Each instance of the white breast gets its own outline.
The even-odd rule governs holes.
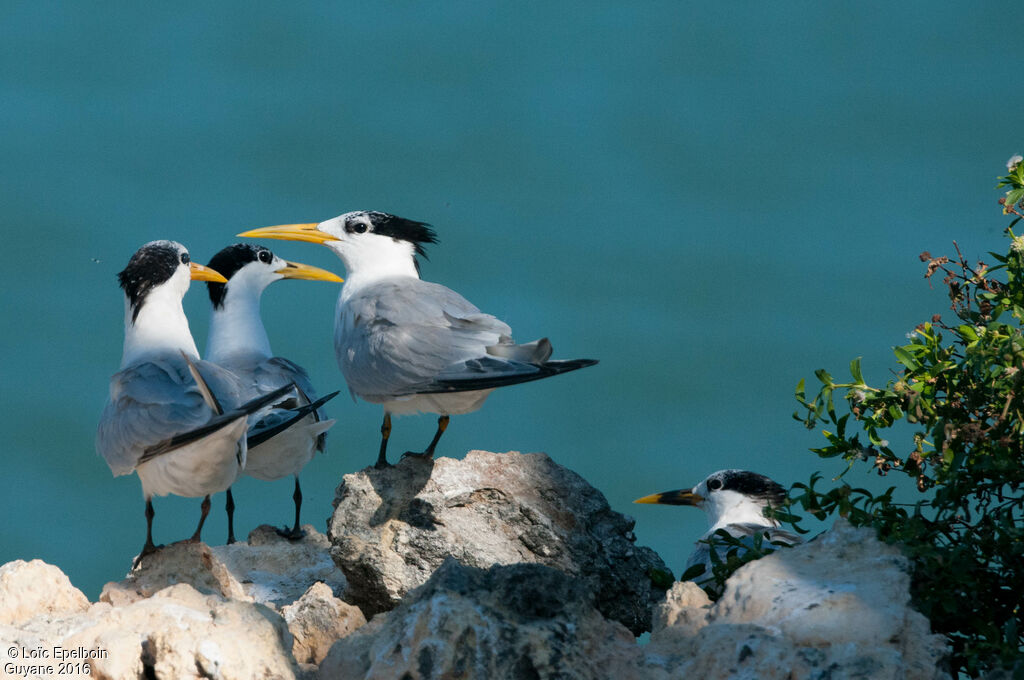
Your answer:
[[[247,424],[243,417],[206,438],[154,458],[136,467],[142,485],[144,497],[148,499],[155,495],[162,496],[170,494],[186,497],[199,497],[223,491],[233,484],[246,463],[246,448],[245,435]]]

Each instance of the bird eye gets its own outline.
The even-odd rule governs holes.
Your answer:
[[[183,253],[180,255],[180,259],[181,263],[186,265],[190,263],[190,257],[188,253]]]
[[[367,225],[362,222],[354,222],[346,225],[346,231],[350,233],[365,233],[367,230]]]
[[[712,491],[720,489],[722,486],[722,481],[718,479],[710,479],[707,484],[707,488]]]
[[[270,251],[265,250],[261,250],[258,255],[259,260],[264,263],[271,263],[272,257]]]

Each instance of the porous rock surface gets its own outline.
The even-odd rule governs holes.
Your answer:
[[[67,576],[58,568],[36,559],[30,561],[16,560],[0,566],[0,624],[17,625],[39,614],[71,613],[86,610],[89,606],[89,601],[81,591],[73,586]]]
[[[0,627],[1,648],[45,649],[52,655],[57,647],[67,650],[88,650],[89,672],[77,676],[115,680],[131,678],[221,678],[225,680],[263,678],[297,678],[301,672],[290,652],[292,639],[284,620],[262,605],[203,594],[184,582],[164,589],[149,597],[117,608],[105,602],[93,604],[86,611],[63,616],[43,615],[31,619],[18,628]],[[57,671],[29,673],[27,677],[56,677]]]
[[[307,536],[297,541],[290,541],[278,535],[272,526],[262,525],[251,532],[246,542],[211,547],[203,543],[179,542],[165,546],[156,554],[148,557],[123,580],[105,584],[99,600],[119,606],[150,597],[165,587],[179,583],[188,583],[201,592],[217,594],[225,598],[261,603],[275,609],[299,599],[314,583],[323,582],[338,596],[345,588],[344,574],[333,564],[328,552],[329,545],[326,536],[307,523],[304,527]]]
[[[639,678],[634,636],[622,625],[604,618],[594,606],[593,593],[581,580],[540,564],[497,565],[487,570],[465,566],[449,558],[422,587],[413,590],[399,606],[334,645],[320,667],[321,677],[336,680],[379,680],[403,678],[418,680],[449,678],[569,678],[574,679]]]
[[[57,649],[103,650],[80,659],[89,664],[89,672],[78,675],[110,679],[145,678],[313,678],[315,665],[337,639],[366,622],[359,610],[336,597],[344,591],[344,577],[327,554],[327,538],[307,524],[305,538],[292,542],[281,537],[269,526],[256,528],[245,543],[212,547],[202,543],[181,542],[169,545],[150,555],[122,581],[106,584],[98,602],[91,605],[58,568],[35,560],[30,563],[17,561],[0,568],[0,649],[47,649],[52,661]],[[58,673],[25,671],[38,659],[7,659],[24,665],[3,671],[21,677],[50,677]]]
[[[307,527],[308,538],[292,544],[265,527],[254,532],[246,544],[213,548],[200,544],[174,544],[149,557],[123,581],[107,585],[100,602],[90,604],[58,568],[36,560],[0,566],[0,654],[7,653],[2,672],[15,677],[56,677],[56,671],[26,670],[32,659],[12,659],[9,649],[83,650],[93,678],[110,679],[167,678],[359,678],[415,680],[518,678],[666,680],[682,678],[950,680],[941,669],[946,643],[909,604],[909,563],[895,547],[880,543],[869,529],[856,529],[841,521],[818,538],[743,566],[727,583],[722,598],[715,604],[693,583],[676,583],[648,615],[654,627],[648,645],[638,645],[629,629],[607,611],[609,576],[589,581],[577,570],[525,560],[521,563],[471,565],[472,545],[458,542],[460,520],[480,536],[484,555],[517,549],[507,535],[484,538],[482,526],[502,535],[506,526],[526,527],[522,514],[535,518],[527,543],[555,558],[566,552],[598,570],[601,562],[635,559],[610,532],[611,549],[593,537],[609,531],[585,531],[593,524],[623,528],[630,522],[616,517],[569,475],[540,455],[511,457],[513,473],[494,475],[489,486],[465,470],[449,470],[446,484],[430,489],[421,504],[409,486],[379,487],[377,507],[384,521],[400,518],[383,541],[407,541],[409,563],[421,565],[428,539],[401,528],[410,519],[423,532],[430,524],[457,556],[448,558],[394,607],[365,624],[328,552],[327,538]],[[621,596],[636,606],[650,578],[633,567],[618,574]],[[576,520],[583,527],[576,537],[564,509],[545,516],[531,493],[553,506],[563,497],[593,513]],[[380,583],[398,582],[407,577],[406,566],[384,550],[378,559]],[[430,466],[409,460],[391,474],[421,477],[421,490],[437,475]],[[522,480],[540,470],[554,481],[531,492]],[[478,454],[471,470],[508,455]],[[336,513],[331,534],[341,531]]]
[[[645,649],[648,659],[660,659],[668,671],[694,677],[765,678],[861,678],[935,680],[949,677],[937,667],[947,650],[944,637],[931,634],[929,620],[909,606],[910,564],[897,548],[878,541],[871,529],[853,527],[839,519],[833,528],[805,545],[779,551],[741,568],[728,580],[722,597],[713,606],[698,587],[690,582],[677,582],[655,611],[651,642]]]
[[[538,563],[576,577],[594,593],[596,606],[605,617],[618,621],[637,634],[650,630],[650,609],[665,593],[651,583],[651,571],[669,572],[654,550],[634,544],[634,519],[612,510],[603,495],[577,474],[561,466],[545,454],[495,453],[471,450],[463,460],[442,457],[434,460],[406,459],[386,469],[368,468],[345,476],[336,493],[335,510],[328,525],[332,556],[348,580],[347,598],[370,616],[394,608],[409,591],[425,583],[449,555],[466,566],[485,568],[498,564]]]
[[[333,643],[366,624],[366,620],[359,608],[349,604],[334,596],[330,587],[323,583],[317,583],[312,586],[295,602],[282,608],[281,612],[294,639],[292,650],[293,655],[299,663],[319,664],[327,654]]]
[[[410,592],[399,606],[335,644],[319,668],[323,678],[432,680],[444,678],[624,678],[643,680],[687,678],[768,680],[819,679],[949,680],[939,666],[946,649],[942,636],[931,635],[927,620],[909,607],[909,567],[896,549],[878,542],[869,529],[853,529],[841,521],[834,529],[808,544],[776,553],[742,568],[727,584],[724,597],[714,605],[694,583],[676,583],[654,616],[655,629],[648,645],[637,645],[624,627],[599,615],[591,591],[577,579],[541,565],[494,566],[484,571],[448,561],[423,586]]]

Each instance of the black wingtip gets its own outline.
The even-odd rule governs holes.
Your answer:
[[[600,361],[592,359],[576,359],[572,360],[555,360],[535,365],[538,370],[534,373],[504,376],[438,380],[430,388],[415,391],[420,394],[457,392],[490,389],[539,380],[595,365]]]
[[[295,389],[293,384],[289,383],[262,396],[249,401],[243,404],[236,409],[238,411],[243,411],[246,415],[250,415],[269,405]]]
[[[289,384],[248,402],[233,410],[224,414],[216,416],[204,425],[184,433],[179,434],[146,448],[139,460],[138,464],[146,462],[156,457],[183,447],[207,436],[231,424],[240,418],[245,417],[263,408],[293,390],[293,386]],[[189,360],[190,368],[198,372],[193,363]]]
[[[338,395],[341,391],[336,391],[332,393],[320,398],[315,401],[294,409],[294,414],[286,420],[272,427],[247,437],[247,447],[252,448],[266,441],[283,432],[309,415],[316,412],[321,406]],[[297,385],[292,385],[301,392]]]
[[[592,359],[576,359],[572,360],[557,360],[544,363],[545,367],[556,365],[560,368],[556,373],[562,373],[580,369],[598,364],[600,360]]]

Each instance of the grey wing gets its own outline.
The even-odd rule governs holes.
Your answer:
[[[317,400],[317,393],[306,371],[299,365],[283,357],[273,357],[262,362],[257,366],[254,376],[255,383],[262,392],[266,392],[286,384],[295,383],[306,397],[300,405]]]
[[[776,528],[765,531],[766,538],[773,544],[780,544],[790,546],[797,545],[803,543],[803,539],[799,534]]]
[[[415,387],[428,382],[450,367],[488,355],[487,347],[511,343],[509,326],[491,315],[485,314],[457,293],[443,286],[409,278],[382,281],[349,299],[340,306],[335,339],[336,354],[350,389],[364,397],[386,398],[415,393]]]
[[[729,535],[738,540],[742,547],[738,548],[730,544],[723,538],[713,533],[704,534],[698,542],[687,564],[687,568],[697,563],[704,563],[708,568],[705,573],[710,573],[710,567],[712,560],[712,550],[720,559],[725,560],[729,552],[737,548],[739,556],[754,548],[755,537],[760,534],[764,535],[762,549],[772,549],[771,544],[781,544],[791,546],[802,542],[801,538],[797,535],[785,530],[754,523],[732,523],[725,528]]]
[[[738,523],[740,524],[729,524],[728,531],[731,535],[740,539],[748,548],[753,547],[753,538],[759,534],[764,534],[766,543],[773,544],[781,544],[790,546],[802,543],[802,538],[797,534],[778,528],[766,527],[758,524]]]
[[[260,390],[269,390],[285,384],[295,384],[300,390],[295,406],[301,406],[318,400],[318,395],[305,369],[290,360],[283,357],[272,357],[259,364],[255,373],[255,380]],[[325,450],[327,432],[319,434],[316,447],[321,453]],[[316,422],[329,419],[326,409],[322,406],[315,411]]]
[[[193,362],[210,389],[221,404],[225,411],[235,409],[245,402],[257,395],[250,396],[246,393],[241,379],[231,371],[215,363],[204,360],[199,360]]]
[[[101,417],[96,436],[96,448],[106,461],[115,476],[131,474],[146,448],[176,435],[204,425],[213,415],[183,362],[170,360],[144,363],[121,371],[111,378],[110,397]]]

